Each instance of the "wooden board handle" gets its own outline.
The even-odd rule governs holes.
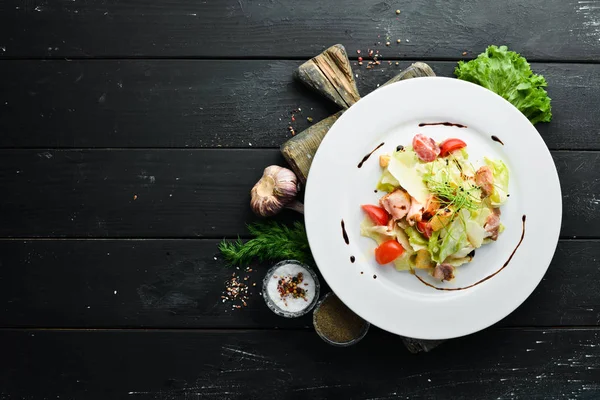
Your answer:
[[[295,77],[302,82],[317,92],[322,94],[339,106],[344,109],[348,108],[359,100],[360,98],[349,60],[345,48],[340,44],[336,44],[310,60],[301,65],[295,72]]]
[[[312,160],[321,142],[326,134],[336,121],[342,114],[344,110],[335,114],[306,129],[283,144],[280,149],[284,157],[298,177],[301,182],[305,183],[306,181]],[[384,86],[399,81],[418,77],[435,76],[433,70],[426,64],[418,61],[402,71],[384,84]]]

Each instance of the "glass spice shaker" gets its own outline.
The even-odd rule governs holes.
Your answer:
[[[285,260],[278,263],[269,269],[263,281],[262,295],[267,305],[271,311],[280,316],[288,318],[294,318],[302,316],[306,314],[312,310],[318,301],[320,292],[320,285],[318,277],[314,271],[306,265],[295,260]]]
[[[370,323],[361,318],[351,310],[331,291],[323,297],[317,304],[313,313],[313,323],[316,333],[326,342],[334,346],[345,347],[353,345],[357,343],[365,337],[370,327]]]

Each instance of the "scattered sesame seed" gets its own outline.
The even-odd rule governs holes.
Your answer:
[[[388,41],[384,44],[387,46],[390,46],[391,43]]]
[[[401,12],[398,8],[395,12],[398,16]]]
[[[397,41],[397,43],[401,43],[401,39],[397,39],[396,43]]]

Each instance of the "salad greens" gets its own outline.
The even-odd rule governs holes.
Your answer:
[[[442,265],[453,268],[471,261],[475,250],[485,244],[495,241],[503,229],[500,219],[500,208],[508,199],[509,170],[503,160],[495,160],[485,157],[480,166],[476,167],[470,162],[465,146],[442,157],[438,155],[433,161],[427,162],[420,160],[419,153],[410,146],[406,146],[390,155],[388,164],[384,168],[376,189],[389,193],[380,198],[380,210],[384,217],[374,218],[365,207],[379,207],[370,205],[363,207],[367,215],[360,226],[362,236],[370,238],[376,242],[375,257],[380,264],[392,262],[397,270],[428,269],[435,277],[435,270]],[[385,254],[377,254],[383,243],[394,239],[402,246],[403,252],[388,259]],[[486,184],[490,187],[487,191],[482,188]],[[398,214],[399,208],[405,211]]]
[[[460,61],[454,72],[458,78],[480,85],[492,91],[506,99],[518,109],[534,124],[541,122],[550,122],[552,117],[550,99],[544,89],[547,85],[545,78],[532,72],[529,64],[525,58],[503,46],[498,47],[491,45],[475,59],[468,62]]]
[[[492,169],[494,180],[495,185],[495,189],[490,198],[490,204],[493,206],[500,206],[506,201],[508,193],[508,182],[509,178],[508,169],[504,162],[500,160],[492,160],[486,157],[484,160],[487,165]]]

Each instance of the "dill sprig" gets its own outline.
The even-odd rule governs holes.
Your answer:
[[[224,240],[218,245],[219,250],[229,265],[234,266],[246,266],[250,264],[254,261],[262,262],[269,261],[279,261],[288,259],[292,259],[309,264],[314,264],[305,229],[304,224],[297,220],[291,227],[272,221],[266,221],[248,225],[248,229],[254,238],[244,243],[240,238],[232,242],[228,242]]]

